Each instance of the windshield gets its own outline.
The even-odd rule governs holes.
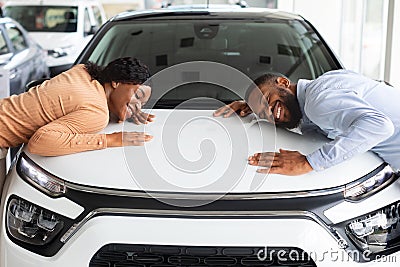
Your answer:
[[[233,67],[246,75],[252,80],[269,71],[280,72],[296,82],[298,78],[313,79],[325,72],[338,67],[319,38],[305,22],[293,20],[267,19],[258,21],[228,20],[186,20],[118,22],[110,27],[101,38],[89,57],[85,59],[104,66],[116,58],[126,56],[135,56],[148,65],[153,75],[167,68],[180,63],[199,61],[211,61],[221,63]],[[178,87],[175,91],[167,94],[162,99],[178,103],[192,98],[201,96],[215,98],[221,101],[226,102],[239,99],[243,92],[225,92],[226,89],[216,86],[196,85],[192,84]]]
[[[14,19],[20,23],[27,31],[32,32],[77,32],[77,7],[65,6],[6,6],[5,9],[5,15],[10,17]]]

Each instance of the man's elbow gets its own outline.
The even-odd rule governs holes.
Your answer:
[[[390,119],[386,118],[384,122],[381,126],[378,133],[375,134],[382,136],[382,141],[387,139],[392,136],[395,132],[395,127],[393,123]]]

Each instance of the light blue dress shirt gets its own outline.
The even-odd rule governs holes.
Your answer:
[[[334,70],[326,73],[314,80],[299,80],[297,86],[297,96],[303,115],[302,121],[300,126],[303,132],[312,129],[321,130],[332,141],[325,144],[319,149],[308,155],[307,159],[314,170],[318,171],[328,168],[352,157],[357,154],[372,150],[395,169],[400,169],[400,89],[395,88],[368,78],[348,70]]]

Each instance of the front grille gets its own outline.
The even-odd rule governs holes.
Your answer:
[[[290,247],[267,247],[267,254],[265,255],[265,248],[261,247],[209,247],[187,246],[171,246],[149,245],[109,244],[102,247],[92,258],[88,267],[156,267],[179,266],[188,266],[192,267],[205,266],[251,266],[255,267],[262,266],[294,266],[311,267],[316,265],[306,252],[298,248]],[[258,259],[262,256],[262,260]]]

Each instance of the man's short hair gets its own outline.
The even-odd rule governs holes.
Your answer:
[[[250,85],[245,94],[245,101],[248,102],[249,97],[253,90],[257,88],[258,89],[260,89],[261,86],[268,83],[274,83],[278,77],[283,77],[287,79],[287,77],[280,73],[274,72],[269,72],[260,76],[254,80],[252,85]]]

